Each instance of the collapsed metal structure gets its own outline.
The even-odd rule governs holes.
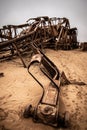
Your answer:
[[[2,54],[0,57],[0,59],[6,58],[7,56],[11,56],[10,57],[18,54],[21,57],[22,54],[28,53],[30,52],[31,54],[31,45],[32,43],[36,43],[38,47],[42,49],[47,48],[52,48],[57,50],[60,49],[64,49],[68,50],[69,49],[73,49],[78,47],[77,36],[77,28],[70,28],[70,24],[68,19],[66,18],[55,18],[57,17],[50,18],[47,16],[43,16],[45,17],[40,17],[32,18],[28,19],[26,24],[18,25],[11,25],[3,26],[0,30],[0,54]]]
[[[33,117],[35,121],[44,123],[53,126],[57,127],[59,125],[60,119],[65,127],[66,126],[67,126],[69,122],[69,114],[65,109],[64,113],[59,113],[60,103],[59,104],[60,94],[60,86],[62,86],[65,84],[72,84],[66,77],[64,73],[61,74],[59,70],[56,66],[41,50],[47,47],[48,48],[61,49],[73,49],[77,47],[78,47],[76,28],[70,28],[69,20],[66,18],[50,18],[46,16],[44,17],[40,17],[29,19],[26,24],[15,26],[17,25],[13,25],[3,26],[3,27],[0,31],[0,55],[1,53],[0,59],[7,58],[7,56],[12,57],[16,55],[18,55],[20,58],[24,66],[28,68],[28,71],[31,76],[37,81],[42,88],[43,92],[40,100],[36,107],[32,107],[32,105],[30,105],[25,109],[24,113],[24,117],[26,117],[33,116]],[[39,82],[39,81],[30,71],[30,67],[35,63],[38,63],[38,65],[43,74],[50,80],[50,82],[45,91],[44,85]],[[26,65],[22,57],[22,54],[29,53],[34,52],[36,55],[33,56],[28,67]],[[1,76],[3,76],[3,73],[1,73]]]
[[[83,42],[80,44],[80,48],[83,50],[81,51],[87,51],[87,42]]]

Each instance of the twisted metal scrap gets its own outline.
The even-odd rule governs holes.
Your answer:
[[[75,28],[70,28],[69,20],[66,18],[59,18],[53,17],[55,18],[50,18],[47,16],[42,17],[32,18],[28,20],[26,24],[18,25],[12,25],[2,26],[4,27],[0,29],[0,59],[3,59],[8,57],[12,57],[16,55],[19,55],[20,58],[24,66],[25,66],[22,58],[22,55],[31,53],[31,45],[32,43],[36,43],[38,47],[42,49],[47,48],[53,48],[57,50],[58,49],[70,49],[78,47],[77,36],[77,29]]]

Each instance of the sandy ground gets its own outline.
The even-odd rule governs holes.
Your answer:
[[[26,105],[31,104],[34,106],[36,106],[40,98],[42,93],[42,89],[34,80],[28,73],[26,68],[23,68],[19,58],[7,61],[5,61],[0,63],[0,72],[4,72],[4,77],[0,77],[0,130],[49,130],[62,130],[66,128],[55,128],[41,123],[33,123],[32,118],[26,119],[24,119],[22,115],[23,111],[26,106]],[[68,130],[87,130],[87,85],[79,86],[80,85],[67,85],[61,88],[61,94],[67,110],[70,112],[70,123],[71,123],[70,127],[65,129]],[[45,53],[56,65],[60,70],[60,71],[64,71],[69,80],[81,81],[86,83],[87,84],[87,52],[83,52],[79,50],[67,51],[56,51],[48,49],[47,50],[46,48]],[[36,74],[39,74],[38,79],[42,79],[41,75],[37,70]],[[48,81],[43,78],[42,82],[46,84],[47,82]],[[27,61],[31,59],[27,57],[25,60]]]

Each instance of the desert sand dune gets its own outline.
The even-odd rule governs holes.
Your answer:
[[[50,126],[39,123],[33,123],[32,118],[26,119],[24,119],[22,115],[23,111],[26,106],[26,105],[31,104],[35,107],[39,101],[40,98],[42,93],[42,89],[34,80],[28,73],[27,69],[23,67],[21,63],[19,58],[17,58],[12,60],[6,61],[0,63],[0,72],[4,72],[4,77],[0,77],[0,130],[49,130],[57,130],[55,129],[63,130],[65,128],[54,128]],[[61,95],[64,102],[66,108],[70,113],[70,124],[69,128],[66,128],[66,130],[87,130],[87,85],[80,85],[79,85],[72,84],[61,87]],[[61,72],[64,71],[68,79],[81,82],[85,82],[87,84],[87,52],[83,52],[79,50],[65,51],[56,51],[48,49],[47,50],[46,48],[45,53],[55,64],[59,69]],[[41,73],[39,76],[39,71],[35,73],[38,74],[40,80],[41,77]],[[25,61],[31,59],[26,59],[25,57]],[[47,80],[45,80],[45,85],[47,82]],[[42,82],[44,83],[44,77]]]

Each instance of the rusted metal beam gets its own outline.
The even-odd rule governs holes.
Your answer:
[[[60,105],[59,107],[60,93],[60,72],[59,70],[53,62],[39,49],[35,43],[33,44],[32,45],[33,50],[35,50],[36,54],[32,57],[30,62],[28,66],[28,71],[31,76],[35,79],[38,84],[42,87],[43,91],[42,95],[39,101],[39,102],[36,107],[34,107],[30,104],[25,110],[23,115],[24,115],[25,118],[32,117],[33,117],[35,122],[41,122],[45,124],[51,125],[52,126],[57,127],[59,123],[59,119],[58,118],[62,119],[61,118],[61,116],[58,115],[60,115],[59,110]],[[34,75],[35,74],[31,72],[30,68],[33,64],[37,63],[38,63],[37,65],[45,76],[49,79],[50,82],[49,85],[46,86],[46,89],[44,85],[39,82],[41,81],[37,79]],[[63,124],[64,125],[68,124],[69,120],[69,113],[66,113],[66,110],[63,111],[65,116],[62,117]],[[66,117],[66,116],[68,116],[67,120]],[[63,116],[63,113],[62,114]]]
[[[16,43],[26,39],[27,38],[35,32],[36,30],[33,31],[28,34],[24,34],[26,35],[16,38],[14,38],[8,41],[0,43],[0,49],[4,48],[8,46],[13,43],[14,43],[18,44]]]
[[[13,45],[17,52],[19,57],[20,57],[21,60],[23,64],[24,68],[26,68],[26,65],[24,61],[18,48],[15,43],[11,44]]]

